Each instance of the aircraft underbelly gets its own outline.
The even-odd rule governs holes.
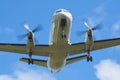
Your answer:
[[[54,49],[50,55],[49,59],[48,60],[48,66],[51,70],[51,71],[55,72],[60,70],[66,63],[67,51],[66,52],[65,47],[69,45],[69,40],[70,30],[72,19],[70,18],[72,18],[71,14],[62,12],[61,13],[55,14],[53,17],[51,32],[50,41],[51,46],[52,44],[53,49]]]
[[[61,53],[58,54],[57,52],[56,54],[51,56],[50,61],[50,67],[53,69],[59,69],[63,67],[65,65],[66,61],[66,54],[61,55],[63,54]]]

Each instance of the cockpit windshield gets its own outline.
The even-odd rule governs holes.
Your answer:
[[[58,13],[63,11],[64,12],[68,12],[68,11],[64,9],[60,9],[55,12]]]
[[[56,13],[62,12],[62,10],[57,10]]]

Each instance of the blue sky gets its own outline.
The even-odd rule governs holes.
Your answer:
[[[61,8],[68,9],[66,10],[70,11],[73,17],[73,21],[72,26],[70,39],[71,43],[78,42],[83,42],[84,40],[84,35],[80,36],[77,36],[76,32],[81,30],[86,30],[86,28],[83,23],[83,19],[87,17],[91,25],[92,26],[93,26],[101,22],[102,22],[103,26],[102,30],[94,32],[95,39],[98,40],[112,38],[120,37],[120,8],[119,10],[120,4],[119,6],[120,2],[119,0],[84,0],[74,0],[76,1],[70,0],[55,0],[57,1],[51,0],[52,1],[46,0],[42,1],[38,0],[22,0],[18,1],[14,0],[3,0],[5,1],[0,1],[0,37],[1,35],[0,42],[3,43],[26,43],[26,39],[19,41],[17,38],[18,35],[26,33],[26,31],[23,26],[24,22],[28,23],[32,29],[36,27],[38,25],[42,25],[43,29],[43,31],[39,32],[35,35],[39,42],[39,44],[48,44],[49,40],[50,30],[52,18],[54,11]],[[40,66],[32,65],[28,65],[19,61],[19,58],[24,57],[28,57],[28,55],[15,54],[7,52],[0,52],[0,80],[31,80],[84,80],[119,80],[120,78],[118,75],[120,74],[120,59],[119,61],[120,55],[120,46],[91,52],[94,60],[92,63],[87,63],[86,60],[80,61],[64,67],[60,72],[55,74],[51,74],[49,70]],[[39,58],[41,57],[36,57]]]

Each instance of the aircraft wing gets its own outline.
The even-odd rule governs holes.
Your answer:
[[[113,38],[115,39],[110,39],[102,40],[94,41],[94,43],[93,47],[91,51],[102,49],[115,46],[120,45],[120,38]],[[84,42],[82,43],[77,43],[69,45],[68,49],[67,47],[69,54],[69,55],[82,54],[80,53],[86,52],[85,47],[85,43]]]
[[[17,53],[22,54],[28,54],[28,49],[27,51],[28,47],[27,49],[26,44],[16,44],[4,43],[0,43],[0,51],[9,52]],[[51,47],[48,45],[35,45],[35,47],[33,49],[33,55],[45,56],[49,56],[49,52]]]

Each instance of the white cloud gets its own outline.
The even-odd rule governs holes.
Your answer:
[[[12,28],[8,27],[3,27],[5,28],[0,28],[1,31],[0,32],[1,34],[5,33],[3,34],[9,34],[14,32],[14,30]]]
[[[104,60],[99,63],[100,64],[95,65],[96,72],[96,76],[100,79],[98,80],[120,80],[120,64],[118,64],[114,61],[107,59],[109,60]]]
[[[94,9],[94,12],[101,15],[106,15],[107,11],[106,13],[107,8],[110,8],[107,6],[110,6],[108,5],[112,3],[112,0],[105,0],[105,1]]]
[[[0,75],[0,80],[16,80],[11,77],[12,76],[7,75]]]
[[[119,21],[115,23],[114,23],[112,27],[111,26],[112,35],[115,36],[119,36],[120,34],[120,21]]]
[[[12,74],[8,75],[10,74],[1,74],[0,76],[0,80],[56,80],[53,76],[47,73],[40,70],[34,70],[30,69],[26,68],[28,69],[25,68],[25,70],[19,69],[20,70],[15,70]]]
[[[98,6],[97,9],[96,7],[94,11],[99,14],[104,13],[105,13],[105,6],[103,5]]]
[[[107,14],[105,8],[107,7],[107,3],[109,3],[105,1],[105,2],[94,8],[93,11],[92,15],[88,17],[88,20],[91,26],[95,26],[97,24],[101,23],[104,19],[106,15]]]
[[[4,31],[9,33],[14,32],[14,30],[8,27],[7,26],[4,30]]]

